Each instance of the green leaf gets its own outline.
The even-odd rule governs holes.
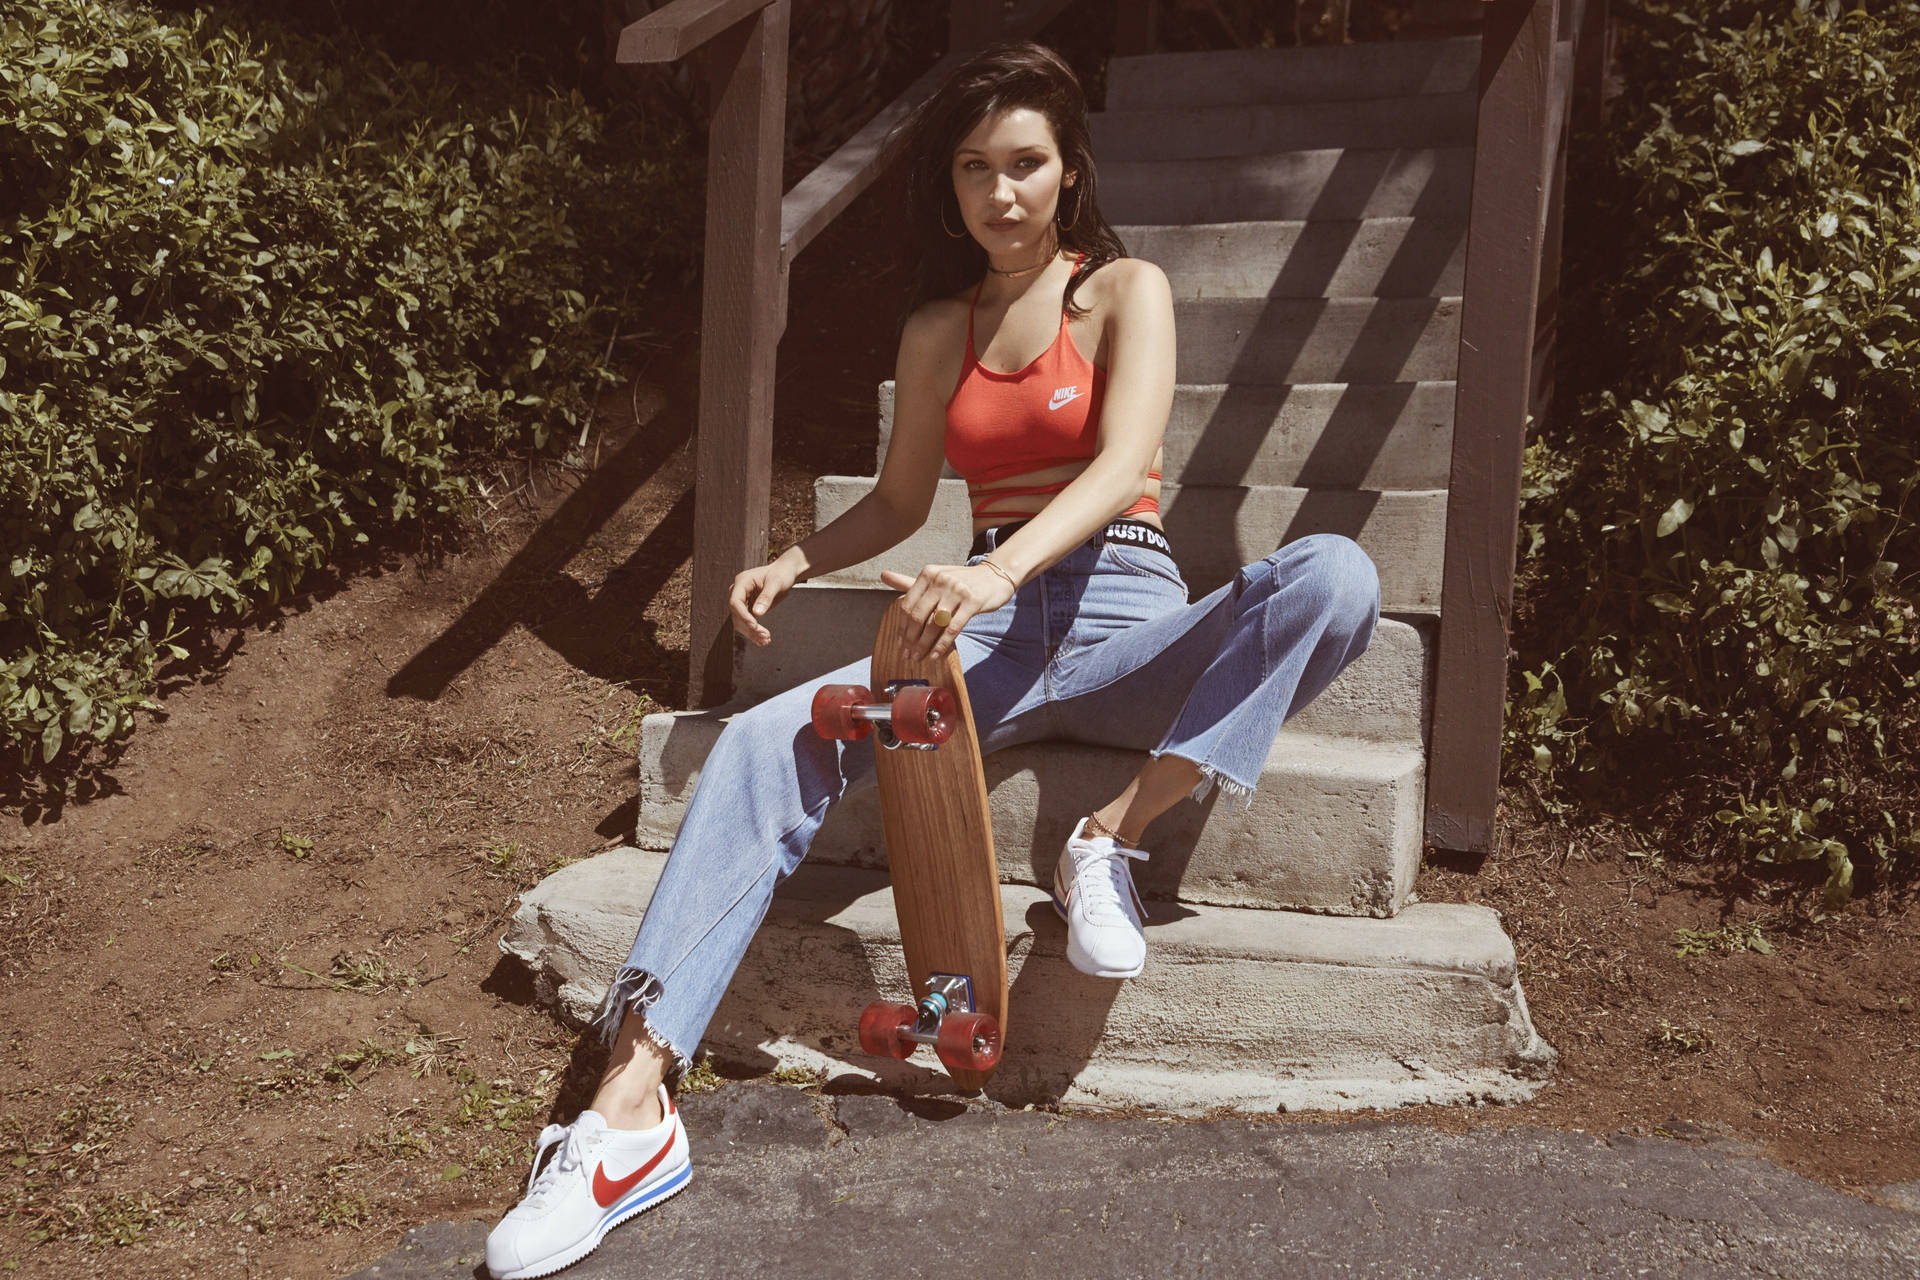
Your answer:
[[[1663,538],[1669,536],[1689,519],[1694,510],[1693,505],[1683,498],[1676,498],[1659,519],[1656,530],[1656,537]]]

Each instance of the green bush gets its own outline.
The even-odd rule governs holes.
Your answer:
[[[67,743],[121,736],[152,687],[157,660],[206,614],[276,598],[376,527],[459,511],[472,458],[504,447],[557,447],[579,431],[612,321],[606,303],[638,280],[681,177],[642,160],[679,153],[627,123],[617,133],[578,97],[392,62],[375,53],[265,28],[261,48],[194,13],[171,25],[145,6],[92,0],[10,0],[0,8],[0,551],[0,730],[26,753],[51,761]]]
[[[1773,862],[1824,859],[1830,900],[1845,900],[1859,859],[1874,867],[1920,849],[1920,769],[1914,761],[1920,675],[1920,503],[1913,502],[1920,409],[1920,5],[1770,5],[1662,0],[1631,12],[1621,43],[1627,88],[1602,136],[1581,143],[1570,188],[1561,414],[1528,452],[1523,511],[1521,601],[1507,743],[1509,778],[1544,770],[1550,795],[1580,794],[1665,815],[1673,832],[1698,831],[1698,847]]]

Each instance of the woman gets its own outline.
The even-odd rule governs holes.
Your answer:
[[[874,490],[827,527],[732,584],[734,627],[756,645],[773,642],[767,616],[796,582],[871,558],[905,539],[927,519],[945,455],[969,482],[975,539],[966,562],[882,575],[917,625],[907,644],[924,657],[960,653],[983,751],[1047,737],[1148,750],[1150,759],[1124,791],[1077,821],[1054,874],[1054,906],[1067,921],[1069,960],[1087,974],[1124,979],[1141,972],[1147,947],[1128,865],[1149,822],[1183,797],[1201,798],[1213,784],[1247,801],[1282,723],[1365,649],[1379,610],[1374,566],[1351,540],[1318,534],[1243,568],[1230,583],[1191,605],[1158,516],[1160,443],[1175,388],[1173,308],[1167,277],[1154,265],[1129,258],[1099,212],[1084,102],[1074,74],[1044,47],[999,45],[966,62],[914,121],[910,205],[923,242],[916,302],[899,341],[893,440]],[[663,1083],[695,1049],[780,880],[799,864],[832,803],[873,769],[873,743],[824,740],[810,729],[810,700],[821,683],[868,683],[865,658],[734,716],[710,753],[628,961],[615,979],[599,1023],[613,1053],[591,1108],[572,1124],[545,1130],[528,1194],[488,1239],[488,1266],[499,1280],[544,1275],[588,1254],[609,1228],[681,1189],[690,1172],[685,1133]]]

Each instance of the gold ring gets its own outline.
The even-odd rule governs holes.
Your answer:
[[[943,608],[937,610],[932,614],[931,621],[935,626],[944,629],[951,625],[952,617],[951,613]]]

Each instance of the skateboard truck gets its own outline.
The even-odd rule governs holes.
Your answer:
[[[812,724],[821,737],[853,741],[876,733],[879,743],[887,749],[935,750],[952,736],[958,721],[958,708],[951,691],[920,678],[889,681],[883,688],[888,700],[880,703],[866,686],[826,684],[816,691],[812,707]]]
[[[881,1001],[868,1005],[861,1018],[859,1036],[863,1050],[875,1055],[906,1059],[920,1043],[932,1046],[942,1063],[952,1070],[990,1070],[997,1064],[1000,1052],[1000,1028],[996,1019],[975,1011],[971,978],[961,975],[934,973],[928,977],[928,990],[917,1006]]]

